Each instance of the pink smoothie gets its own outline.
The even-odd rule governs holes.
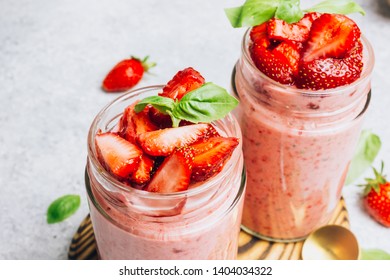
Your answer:
[[[161,204],[145,200],[139,203],[138,207],[134,207],[130,204],[138,203],[122,193],[104,191],[102,186],[95,177],[90,175],[91,190],[89,188],[89,198],[90,212],[92,220],[100,258],[107,259],[235,259],[237,255],[238,241],[238,236],[240,229],[243,202],[241,176],[221,181],[218,185],[214,185],[208,192],[190,198],[173,200],[165,205],[166,211],[156,205]],[[149,216],[146,209],[143,214],[139,210],[143,207],[151,207],[150,214],[164,216]]]
[[[87,169],[88,178],[87,188],[91,219],[97,243],[100,258],[107,259],[235,259],[237,254],[246,178],[243,174],[243,160],[240,128],[234,117],[230,115],[213,123],[221,135],[240,138],[240,143],[235,150],[220,172],[206,181],[191,185],[188,190],[175,193],[155,193],[136,189],[119,182],[108,173],[98,161],[94,138],[98,131],[110,131],[117,123],[124,109],[135,100],[156,94],[161,90],[160,86],[137,90],[121,97],[105,108],[95,119],[91,127],[88,138],[89,151]]]
[[[282,241],[288,241],[302,239],[315,229],[327,223],[339,200],[350,161],[361,130],[363,112],[369,101],[367,95],[370,89],[370,79],[363,73],[361,80],[349,86],[326,92],[303,93],[296,88],[280,85],[262,74],[249,60],[245,53],[236,66],[235,87],[241,102],[237,114],[243,134],[243,148],[248,177],[243,216],[243,227],[249,232],[263,238]],[[366,73],[371,65],[367,65]]]

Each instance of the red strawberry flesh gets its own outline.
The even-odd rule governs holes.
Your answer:
[[[150,192],[167,193],[172,193],[187,190],[190,182],[191,173],[193,157],[193,153],[191,149],[187,148],[183,148],[176,150],[173,154],[166,158],[154,175],[152,179],[146,188],[146,190]]]
[[[299,22],[291,24],[286,23],[284,20],[278,19],[271,19],[267,24],[267,34],[269,39],[282,41],[286,40],[299,42],[303,42],[307,40],[309,35],[310,30],[312,25],[312,22],[320,16],[320,14],[315,12],[313,13],[307,13]]]
[[[289,53],[285,54],[277,50],[272,51],[260,45],[254,44],[251,48],[251,52],[252,58],[257,68],[261,71],[267,76],[276,81],[283,84],[291,84],[294,82],[293,77],[294,71],[290,64],[291,59],[288,57]]]
[[[363,69],[362,54],[362,45],[359,41],[354,48],[350,51],[345,58],[341,59],[333,58],[328,58],[318,59],[308,62],[302,62],[300,66],[299,75],[297,79],[297,87],[306,89],[319,90],[334,88],[352,83],[359,78]]]
[[[120,135],[127,140],[133,143],[135,143],[137,135],[146,132],[156,130],[159,128],[150,120],[148,111],[151,108],[147,107],[142,111],[137,113],[133,110],[138,101],[136,101],[125,109],[119,123],[119,127]]]
[[[228,160],[239,143],[239,139],[231,137],[229,138],[221,137],[214,137],[209,139],[200,141],[190,146],[194,150],[194,154],[193,169],[191,179],[197,182],[206,180],[211,177],[220,172],[227,160]]]
[[[174,100],[179,100],[187,93],[198,88],[204,84],[205,80],[200,73],[191,67],[188,67],[177,73],[167,84],[163,89],[162,93],[158,94],[161,96],[168,97]]]
[[[344,15],[328,14],[323,14],[313,22],[310,32],[308,41],[306,43],[305,50],[302,58],[305,61],[311,61],[318,58],[343,58],[347,52],[353,48],[360,37],[360,31],[356,23]]]
[[[116,176],[120,178],[126,178],[133,172],[134,172],[138,165],[142,151],[135,145],[122,138],[116,134],[108,132],[108,133],[97,134],[95,137],[96,147],[98,154],[99,160],[101,161],[102,165],[106,167],[109,172]]]
[[[263,24],[253,27],[250,32],[250,37],[253,43],[257,45],[261,46],[265,48],[268,48],[270,45],[271,44],[267,35],[267,23],[263,23]]]
[[[154,160],[147,156],[148,155],[143,154],[141,157],[139,164],[137,168],[131,177],[131,180],[137,184],[141,185],[147,183],[150,179],[151,172],[153,168],[154,164]]]
[[[146,153],[153,156],[168,156],[177,148],[183,147],[191,144],[206,135],[209,130],[210,124],[195,124],[174,128],[169,128],[148,132],[143,133],[138,136],[138,142],[141,147],[144,151]]]

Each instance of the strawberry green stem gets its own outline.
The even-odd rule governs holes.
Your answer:
[[[141,62],[141,63],[143,67],[145,72],[146,72],[151,68],[156,66],[157,64],[154,62],[152,62],[148,61],[149,57],[150,56],[146,56]]]
[[[380,190],[380,185],[385,184],[386,182],[386,177],[387,176],[383,175],[384,165],[383,160],[381,164],[381,169],[379,173],[374,167],[372,168],[375,176],[375,178],[367,178],[365,179],[366,183],[359,186],[365,187],[364,194],[365,195],[366,195],[373,189],[378,193]]]

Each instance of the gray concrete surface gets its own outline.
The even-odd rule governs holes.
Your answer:
[[[200,0],[184,1],[132,0],[66,1],[44,0],[0,0],[0,259],[65,259],[71,238],[79,224],[88,212],[83,176],[86,159],[86,137],[89,126],[94,116],[104,105],[117,96],[103,93],[100,88],[101,81],[113,64],[125,57],[132,55],[142,56],[148,55],[159,64],[137,87],[165,83],[178,70],[188,66],[198,69],[208,80],[229,88],[231,70],[239,55],[243,29],[231,29],[222,8],[240,5],[244,1]],[[383,159],[387,164],[384,169],[390,174],[390,132],[388,112],[390,104],[389,88],[390,38],[390,11],[385,0],[359,0],[368,13],[365,17],[352,15],[375,48],[376,64],[372,79],[373,99],[364,125],[381,136],[383,144],[376,166]],[[363,248],[381,248],[390,252],[390,230],[379,225],[368,216],[362,208],[360,202],[361,188],[349,185],[343,192],[349,211],[352,229]],[[46,224],[45,215],[47,207],[55,198],[68,193],[81,194],[82,205],[76,214],[63,223],[51,225]],[[309,1],[302,1],[306,5]]]

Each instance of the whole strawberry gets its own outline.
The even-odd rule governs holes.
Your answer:
[[[107,92],[118,92],[125,91],[133,87],[140,81],[143,76],[144,72],[148,71],[152,67],[153,67],[157,64],[153,62],[148,62],[148,55],[143,60],[133,57],[121,61],[112,68],[112,70],[108,73],[103,82],[102,85],[103,90]]]
[[[382,167],[380,173],[374,167],[373,170],[375,175],[375,179],[366,179],[366,184],[362,185],[365,186],[363,202],[366,209],[371,216],[377,221],[386,227],[390,227],[390,183],[386,179],[386,178],[383,174],[383,162]]]

